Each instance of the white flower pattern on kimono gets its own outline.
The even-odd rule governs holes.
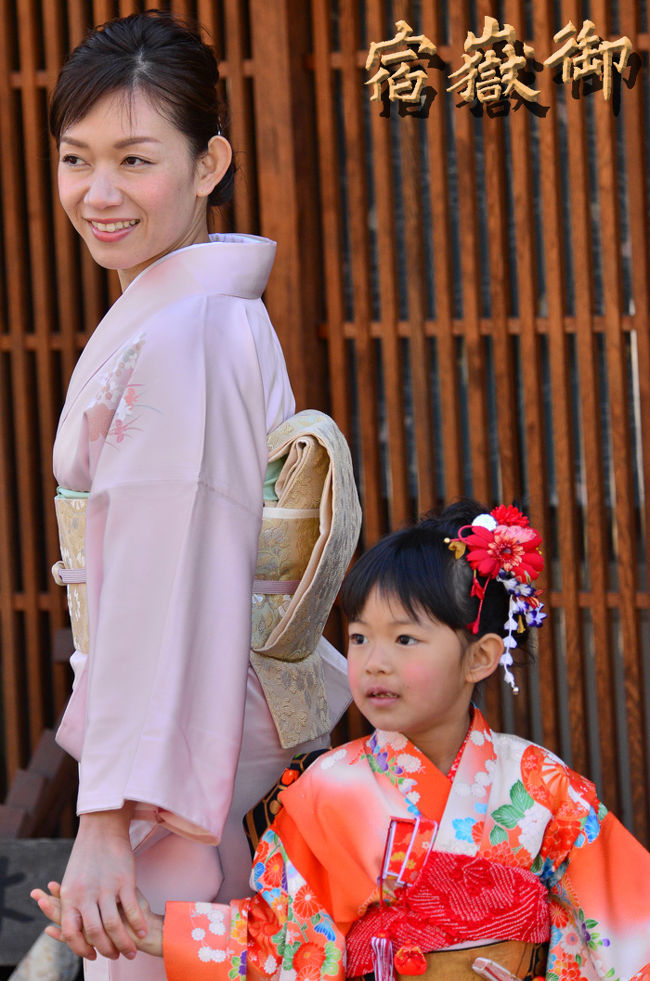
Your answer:
[[[397,751],[406,747],[407,743],[406,737],[399,733],[376,729],[375,732],[376,746],[380,749],[390,746],[392,749]]]
[[[199,949],[198,956],[201,961],[206,962],[212,961],[217,963],[225,961],[226,956],[226,952],[222,950],[212,948],[210,947],[204,946]]]
[[[403,753],[398,756],[396,761],[398,766],[407,773],[416,773],[422,769],[422,765],[419,759],[412,755]]]
[[[519,841],[529,854],[534,856],[536,854],[545,829],[548,822],[549,815],[548,810],[536,802],[531,807],[527,809],[524,816],[519,823],[520,832]]]

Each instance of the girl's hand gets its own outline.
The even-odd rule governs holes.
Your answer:
[[[117,959],[121,953],[131,959],[136,953],[135,938],[143,939],[147,932],[147,924],[136,897],[134,860],[128,833],[133,804],[127,803],[121,810],[81,814],[79,829],[61,886],[60,896],[61,918],[60,922],[61,938],[79,956],[94,960],[97,952],[110,959]]]
[[[131,929],[121,909],[122,922],[138,950],[156,956],[162,956],[162,939],[164,918],[152,912],[145,897],[137,890],[137,900],[147,925],[147,934],[145,938],[138,937]],[[60,898],[61,888],[59,883],[53,881],[48,883],[49,893],[39,889],[34,889],[30,894],[46,917],[53,922],[44,930],[48,935],[61,942],[65,942],[62,935],[61,926],[62,907]],[[88,945],[88,937],[83,937]]]

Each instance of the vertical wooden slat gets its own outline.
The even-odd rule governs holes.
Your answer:
[[[124,17],[134,13],[138,12],[138,5],[137,0],[119,0],[117,13],[119,17]]]
[[[19,691],[20,655],[11,593],[15,587],[15,567],[11,557],[16,555],[16,531],[12,521],[12,502],[10,498],[15,491],[15,474],[13,473],[9,426],[14,420],[9,404],[9,393],[3,389],[9,372],[8,363],[10,355],[2,351],[0,358],[0,576],[3,587],[0,591],[0,667],[2,687],[2,730],[0,734],[0,744],[4,747],[5,763],[4,772],[0,773],[0,787],[6,787],[7,780],[21,764],[20,727],[21,708],[15,693]],[[2,110],[2,96],[0,87],[0,113]]]
[[[517,217],[517,236],[522,265],[520,281],[520,304],[523,332],[530,337],[535,331],[534,263],[544,264],[547,288],[549,350],[553,413],[553,446],[558,497],[557,510],[558,542],[565,621],[566,655],[572,727],[572,746],[576,748],[575,766],[584,770],[584,718],[578,597],[579,553],[576,531],[577,525],[573,485],[573,468],[566,463],[574,458],[570,396],[569,355],[564,321],[562,232],[558,141],[555,118],[558,110],[551,73],[541,73],[535,84],[541,91],[539,105],[548,108],[548,114],[539,120],[541,193],[543,220],[544,256],[533,257],[533,244],[529,232],[531,226],[529,212],[533,207],[530,195]],[[561,752],[558,687],[557,653],[553,641],[553,632],[549,630],[540,641],[541,717],[545,743]],[[539,375],[535,359],[528,367],[528,377],[537,387],[535,398],[537,417],[528,445],[530,449],[529,479],[531,491],[531,508],[546,541],[550,540],[548,489],[536,476],[545,472],[544,447],[539,404]],[[553,32],[550,2],[543,2],[535,6],[532,42],[536,52],[546,51]],[[531,138],[526,120],[513,119],[512,137],[513,147]],[[547,561],[546,582],[554,588],[552,563]],[[519,181],[530,187],[530,172],[527,166]],[[518,151],[513,151],[513,163],[516,173],[521,170]],[[522,360],[526,361],[536,350],[533,342]]]
[[[19,690],[22,653],[16,628],[13,599],[18,586],[18,567],[20,560],[17,544],[18,529],[14,528],[13,507],[18,490],[18,475],[15,471],[8,423],[13,423],[14,431],[11,435],[15,441],[17,400],[12,391],[14,412],[0,416],[2,473],[2,514],[0,522],[1,548],[0,564],[2,595],[2,643],[1,656],[2,678],[2,741],[5,759],[4,783],[24,761],[25,748],[21,738],[21,722],[24,710],[15,695]],[[2,326],[10,343],[9,351],[3,358],[7,365],[1,377],[4,384],[5,376],[11,385],[16,376],[12,370],[15,357],[21,358],[20,333],[15,326],[20,324],[26,288],[24,266],[22,260],[23,226],[19,220],[19,209],[11,204],[19,199],[20,150],[16,140],[15,116],[10,85],[12,65],[9,31],[2,31],[0,35],[0,138],[5,149],[0,156],[0,170],[3,220],[2,224],[3,256],[7,294],[5,298],[8,322]],[[0,7],[3,25],[10,23],[9,0],[1,0]]]
[[[53,256],[56,270],[56,287],[55,296],[58,332],[61,336],[62,384],[67,385],[78,356],[76,334],[81,330],[75,285],[77,273],[73,259],[74,253],[74,242],[76,235],[58,200],[57,185],[58,156],[56,147],[52,141],[50,148],[51,158],[51,184],[52,210],[54,222],[53,235],[56,245]],[[54,5],[44,5],[44,35],[49,96],[52,91],[67,49],[62,33],[61,18]]]
[[[94,0],[93,5],[93,25],[84,24],[86,30],[91,26],[97,26],[103,24],[112,19],[115,15],[114,3],[110,0]]]
[[[238,169],[236,191],[234,198],[235,227],[237,231],[250,232],[255,230],[256,218],[256,186],[254,166],[255,162],[251,116],[248,109],[246,92],[249,82],[244,73],[245,38],[244,33],[245,28],[242,5],[238,0],[224,0],[226,23],[225,49],[228,65],[228,74],[226,87],[228,94],[229,135],[233,148],[235,162]]]
[[[503,476],[504,501],[521,499],[525,485],[528,495],[528,505],[531,521],[547,543],[547,578],[550,564],[550,544],[546,505],[548,489],[544,480],[543,454],[544,436],[539,349],[536,319],[536,265],[543,258],[536,256],[532,228],[533,203],[531,169],[531,145],[528,110],[522,107],[508,115],[511,153],[513,216],[516,250],[516,270],[521,384],[523,391],[524,420],[520,420],[524,432],[527,473],[524,486],[515,434],[518,430],[516,418],[515,366],[507,321],[507,266],[500,270],[504,280],[500,294],[493,288],[492,295],[495,342],[495,368],[500,420],[500,457]],[[503,163],[497,154],[492,165],[489,132],[494,129],[489,118],[485,120],[486,142],[486,169],[493,197],[499,194],[498,185],[494,186],[494,174],[503,173]],[[511,2],[505,4],[504,19],[515,28],[517,39],[525,40],[522,3]],[[517,731],[529,732],[530,714],[522,697],[513,701]],[[506,217],[503,207],[500,214],[502,224],[500,237],[496,239],[491,261],[495,260],[499,251],[508,252]],[[540,654],[544,668],[553,655],[548,636]],[[552,685],[542,696],[548,705],[553,692]],[[489,213],[499,213],[495,202],[488,205]]]
[[[456,142],[459,194],[459,216],[461,239],[461,256],[464,335],[468,374],[469,448],[472,471],[472,493],[480,501],[488,501],[490,494],[489,466],[486,448],[489,444],[487,431],[484,354],[481,331],[480,272],[478,253],[478,231],[476,214],[477,198],[475,153],[472,116],[467,105],[460,105],[456,113]],[[467,0],[450,5],[451,47],[453,52],[462,52],[469,23]],[[456,93],[445,93],[445,97],[456,100]],[[458,54],[458,62],[454,61],[453,70],[460,66],[460,58]]]
[[[377,439],[378,426],[375,352],[371,335],[370,262],[367,222],[368,207],[363,160],[358,148],[362,147],[364,138],[361,99],[366,97],[365,91],[360,91],[363,78],[357,59],[359,36],[357,11],[350,4],[340,7],[340,23],[342,70],[342,89],[347,170],[351,261],[354,301],[360,441],[363,461],[362,480],[362,504],[364,515],[365,541],[370,543],[376,540],[383,530],[382,511],[380,496],[380,460]]]
[[[18,309],[14,302],[19,298],[14,294],[11,310],[10,330],[14,344],[12,355],[12,382],[15,402],[16,422],[16,455],[18,474],[18,518],[20,525],[20,553],[16,557],[21,569],[24,603],[25,645],[25,661],[29,707],[29,739],[33,740],[43,727],[42,705],[38,692],[38,671],[42,640],[38,614],[39,544],[36,535],[36,514],[40,503],[34,478],[38,470],[34,434],[36,430],[36,407],[29,376],[30,355],[24,348],[23,339],[33,325],[28,322],[28,308],[23,295]],[[33,77],[34,69],[25,53],[22,41],[34,15],[31,4],[25,4],[18,13],[18,28],[21,41],[21,71],[20,80],[24,90]],[[22,128],[26,138],[20,149],[26,159],[30,158],[29,134],[34,106],[23,96],[21,103]],[[14,120],[10,139],[15,141],[20,128],[14,111],[15,103],[9,111],[9,120]],[[15,169],[12,178],[16,202],[23,200],[19,181]],[[16,243],[6,239],[6,248],[16,250]],[[30,225],[35,216],[30,208]],[[31,243],[27,240],[23,245],[28,250]],[[15,241],[25,241],[19,236]]]
[[[640,501],[641,519],[641,530],[645,535],[645,558],[647,563],[650,556],[650,333],[649,312],[650,303],[647,274],[650,260],[646,219],[648,208],[646,177],[649,163],[643,141],[639,136],[646,125],[643,114],[643,89],[639,78],[632,90],[621,84],[621,97],[625,100],[624,115],[628,205],[631,246],[632,289],[634,306],[632,317],[633,328],[636,332],[638,356],[638,382],[640,401],[640,437],[642,452],[640,480],[645,491],[644,500]],[[645,808],[646,820],[650,820],[650,720],[646,717],[637,737],[641,741],[645,758]],[[635,4],[625,4],[619,10],[621,33],[635,39],[639,30],[639,12]]]
[[[395,528],[405,524],[411,516],[408,489],[408,465],[404,428],[404,397],[401,369],[402,358],[398,333],[399,323],[395,217],[391,155],[391,135],[390,120],[380,114],[379,107],[373,103],[371,107],[371,144],[375,189],[375,200],[379,275],[381,347],[388,436],[389,499],[388,506],[390,527]],[[381,0],[371,0],[367,4],[368,41],[391,37],[392,23],[387,23],[383,15]],[[368,99],[368,92],[364,87],[364,98]]]
[[[341,213],[337,152],[338,136],[337,132],[333,74],[331,63],[330,12],[327,0],[312,0],[314,87],[318,94],[316,101],[316,117],[320,172],[319,197],[322,231],[322,262],[324,278],[325,311],[331,394],[331,412],[342,430],[350,439],[352,434],[351,414],[347,385],[343,383],[347,370],[344,331],[344,290],[341,263],[342,248]]]
[[[497,495],[507,503],[521,497],[518,475],[519,463],[516,436],[516,393],[513,387],[516,383],[512,346],[508,327],[509,270],[504,133],[505,119],[494,118],[484,109],[483,126],[484,162],[489,253],[491,312],[490,333],[493,345],[494,383],[498,393],[497,422],[501,488],[494,487],[490,499]],[[491,3],[478,4],[479,23],[477,27],[480,33],[486,14],[492,16]],[[520,297],[520,306],[525,305]]]
[[[552,582],[553,550],[549,517],[549,488],[544,478],[546,470],[544,456],[553,450],[560,495],[571,473],[559,462],[570,458],[569,451],[571,428],[566,399],[568,389],[561,377],[558,383],[556,365],[563,366],[563,361],[556,358],[551,344],[551,373],[554,411],[552,441],[545,443],[545,428],[543,419],[540,350],[536,318],[536,264],[544,261],[544,257],[536,256],[531,222],[533,207],[530,148],[530,126],[527,112],[521,110],[510,114],[512,154],[514,213],[517,248],[517,282],[518,286],[521,380],[524,396],[525,424],[524,428],[528,469],[527,480],[531,518],[546,543],[546,582]],[[540,638],[541,714],[544,737],[548,744],[560,750],[559,735],[553,724],[557,727],[559,707],[555,674],[556,662],[552,629]],[[524,38],[524,18],[520,4],[511,3],[507,9],[508,21],[516,25],[518,37]],[[554,329],[564,342],[564,327],[561,307],[553,312],[557,318],[554,325],[549,322],[549,332]],[[543,172],[554,153],[554,147],[543,144],[540,168]],[[563,554],[572,562],[574,555],[565,541]],[[570,510],[565,518],[571,523]],[[565,493],[564,502],[571,500]],[[574,629],[573,620],[568,629]]]
[[[58,389],[64,393],[78,355],[76,336],[80,328],[75,286],[76,272],[73,261],[73,242],[75,234],[58,200],[57,184],[58,154],[56,146],[50,139],[50,192],[53,227],[52,231],[56,289],[52,302],[53,330],[59,337],[61,350],[58,384]],[[55,5],[43,5],[43,28],[48,100],[54,87],[59,70],[64,58],[64,44],[61,12]],[[69,695],[70,684],[69,669],[60,663],[52,667],[53,721],[59,717]],[[55,586],[54,593],[48,581],[51,614],[50,625],[50,637],[68,624],[65,591]],[[45,559],[48,566],[59,558],[58,537],[53,521],[54,513],[51,497],[46,491],[44,505],[48,519],[49,534]],[[60,406],[53,401],[46,407],[52,418],[50,424],[50,433],[54,432]],[[51,470],[52,445],[44,444],[44,453],[48,466],[44,468],[44,480]],[[52,388],[56,387],[55,366],[50,353],[50,370],[52,374]]]
[[[584,430],[583,436],[587,482],[587,537],[589,552],[588,558],[594,623],[602,628],[602,634],[596,634],[598,705],[612,706],[611,719],[614,728],[612,670],[612,656],[609,637],[609,619],[606,615],[607,565],[606,540],[607,517],[605,512],[603,446],[600,423],[599,382],[593,319],[594,302],[591,265],[592,253],[590,232],[589,181],[586,140],[585,108],[581,101],[571,98],[570,86],[565,89],[569,154],[569,173],[571,201],[571,227],[575,298],[575,319],[580,376],[580,401]],[[604,787],[618,786],[617,774],[606,771],[605,740],[613,738],[613,729],[603,731],[601,744]],[[570,2],[562,5],[562,24],[573,18],[573,23],[581,23],[579,4]],[[567,610],[567,616],[573,615],[573,611]],[[584,738],[576,733],[574,738]],[[607,721],[606,715],[601,724]]]
[[[644,785],[645,766],[639,637],[636,612],[636,543],[632,483],[632,465],[625,344],[621,320],[622,297],[620,245],[618,236],[610,233],[620,228],[618,202],[618,184],[615,119],[611,105],[601,97],[595,100],[598,155],[598,166],[605,315],[606,358],[615,491],[615,516],[616,552],[627,727],[630,750],[630,780],[635,829],[640,836],[649,832],[643,814],[647,800]],[[608,14],[607,5],[601,0],[594,0],[593,12],[602,33],[607,32]]]
[[[321,309],[317,227],[310,203],[315,199],[312,124],[306,84],[307,19],[308,8],[297,0],[280,0],[272,6],[261,0],[251,0],[250,17],[254,64],[254,99],[258,162],[261,232],[279,242],[276,262],[266,294],[267,304],[283,347],[299,407],[320,407],[324,399],[324,380],[315,326]]]
[[[54,439],[53,400],[49,353],[49,339],[54,329],[54,301],[49,274],[50,252],[48,211],[43,167],[33,166],[26,171],[26,194],[33,210],[30,220],[30,256],[34,329],[36,340],[36,381],[39,393],[37,417],[34,421],[38,428],[40,451],[37,473],[51,473],[51,449]],[[41,29],[34,0],[29,0],[21,7],[22,15],[19,21],[19,45],[23,82],[21,91],[25,149],[28,159],[42,161],[46,151],[43,132],[42,98],[44,94],[36,78],[37,67],[34,58]],[[46,722],[42,674],[47,645],[45,636],[39,632],[36,640],[37,648],[28,651],[28,686],[30,701],[30,735],[32,748],[36,745]],[[34,596],[30,603],[27,627],[28,632],[40,629],[40,617],[35,613],[42,580],[42,561],[38,544],[34,542],[34,553],[41,564],[33,569],[34,578],[28,587]],[[44,508],[44,526],[47,551],[51,554],[56,551],[57,535],[54,509],[50,506]],[[57,586],[48,575],[47,588],[52,603]],[[38,525],[36,510],[40,510],[44,503],[40,497],[34,504],[33,521]],[[53,494],[54,488],[52,479],[50,485]],[[33,615],[34,623],[28,623]]]
[[[405,239],[407,276],[406,289],[408,310],[410,370],[412,394],[415,463],[417,478],[417,514],[429,510],[437,500],[433,459],[434,443],[433,439],[431,402],[429,388],[429,355],[425,333],[425,281],[423,232],[420,214],[422,187],[420,172],[419,146],[424,122],[415,116],[408,114],[400,118],[403,215],[403,234]],[[394,4],[394,17],[409,20],[411,15],[408,2]]]
[[[448,499],[459,498],[463,492],[462,471],[462,450],[457,366],[452,314],[453,306],[452,292],[450,210],[447,164],[451,134],[447,134],[445,114],[445,100],[450,97],[445,91],[444,73],[438,75],[438,90],[431,106],[427,132],[433,229],[434,271],[435,278],[436,334],[441,397],[442,431],[442,448],[445,494]],[[423,12],[423,32],[435,43],[441,23],[441,7],[445,0],[431,0]]]

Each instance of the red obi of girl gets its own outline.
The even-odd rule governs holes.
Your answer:
[[[354,923],[346,938],[348,977],[357,977],[375,970],[372,940],[379,938],[390,941],[396,969],[401,973],[422,973],[417,969],[424,961],[423,954],[470,942],[516,940],[535,943],[547,942],[550,936],[550,919],[546,890],[535,874],[526,869],[501,865],[480,857],[427,850],[422,853],[422,864],[410,883],[397,885],[392,899],[369,908],[363,917]],[[395,840],[395,832],[391,825],[388,841]],[[413,826],[413,838],[418,837],[418,828]],[[384,860],[385,872],[390,863]],[[407,961],[410,970],[403,971]]]

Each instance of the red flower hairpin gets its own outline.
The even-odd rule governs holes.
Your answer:
[[[539,598],[540,592],[533,587],[532,583],[544,568],[544,559],[540,552],[541,535],[529,525],[528,517],[513,506],[499,505],[490,512],[478,515],[471,524],[461,527],[457,538],[446,540],[456,558],[465,557],[474,571],[471,594],[479,598],[479,608],[475,621],[467,627],[474,633],[478,632],[483,601],[489,580],[501,582],[509,595],[508,619],[504,625],[504,651],[500,659],[506,679],[516,693],[515,679],[510,669],[513,662],[512,651],[518,644],[512,632],[522,633],[526,627],[540,627],[546,616]]]

